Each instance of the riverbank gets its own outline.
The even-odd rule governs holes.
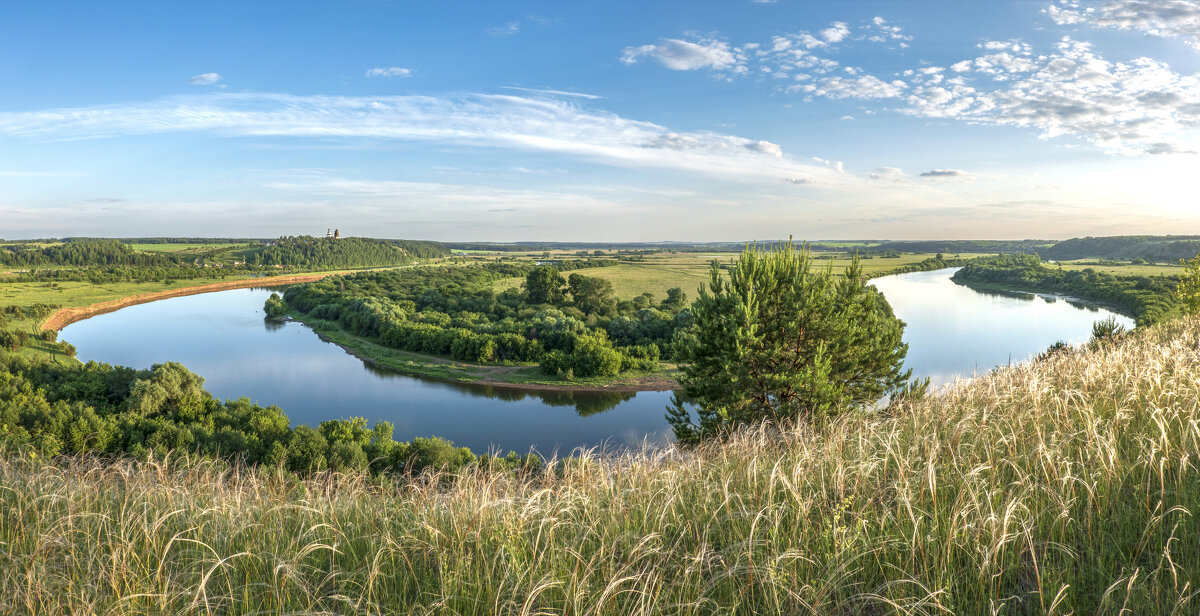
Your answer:
[[[382,482],[363,472],[320,473],[299,479],[275,466],[242,467],[185,457],[146,461],[78,456],[47,459],[0,446],[0,613],[523,613],[650,614],[672,605],[681,613],[826,614],[1195,614],[1200,542],[1200,444],[1194,429],[1200,422],[1200,322],[1190,318],[1143,328],[1120,341],[997,370],[946,392],[875,414],[848,414],[817,426],[794,424],[753,429],[693,450],[635,451],[614,458],[589,454],[534,470],[504,471],[486,468]]]
[[[243,288],[260,287],[269,287],[312,282],[333,275],[348,273],[347,271],[325,272],[248,278],[183,287],[148,293],[131,295],[79,307],[69,307],[58,310],[38,324],[37,331],[58,330],[72,323],[97,315],[115,311],[130,306],[177,297]]]
[[[1034,299],[1039,298],[1052,301],[1063,301],[1084,306],[1102,308],[1132,319],[1136,321],[1137,315],[1132,313],[1129,309],[1116,304],[1101,301],[1075,295],[1068,295],[1052,291],[1019,287],[1005,284],[969,281],[958,279],[951,277],[951,282],[981,293],[991,293],[1011,297]]]
[[[370,364],[406,375],[437,380],[484,385],[517,390],[541,390],[626,393],[645,391],[666,391],[679,390],[680,386],[675,377],[679,369],[673,366],[662,372],[630,374],[613,378],[579,378],[567,383],[545,374],[535,365],[489,365],[475,364],[393,349],[352,334],[332,323],[294,312],[287,317],[312,329],[323,341],[337,345],[348,353]]]
[[[1008,255],[989,257],[973,261],[955,273],[952,279],[955,283],[964,284],[974,289],[999,289],[1009,291],[1043,293],[1072,297],[1113,310],[1134,319],[1139,327],[1171,318],[1180,312],[1174,289],[1179,279],[1175,276],[1123,276],[1087,270],[1067,270],[1046,265],[1035,255]]]

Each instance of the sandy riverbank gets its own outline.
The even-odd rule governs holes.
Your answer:
[[[127,296],[86,306],[60,309],[51,315],[38,326],[40,331],[51,329],[58,330],[74,322],[129,306],[176,297],[242,288],[272,286],[309,282],[344,272],[325,272],[242,279],[213,283]]]

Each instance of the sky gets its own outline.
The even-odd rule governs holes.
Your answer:
[[[489,2],[46,2],[0,3],[0,238],[320,235],[335,227],[344,235],[456,241],[737,241],[778,239],[1055,239],[1089,235],[1200,234],[1200,0],[895,1]]]

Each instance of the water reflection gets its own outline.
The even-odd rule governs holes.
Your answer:
[[[664,416],[672,392],[636,392],[529,390],[483,384],[471,385],[424,380],[382,369],[322,340],[299,322],[265,322],[261,306],[276,288],[242,289],[182,297],[133,306],[64,327],[59,337],[77,346],[79,358],[142,368],[167,361],[180,361],[206,379],[206,388],[221,399],[245,396],[257,403],[280,405],[295,424],[316,425],[328,419],[356,417],[393,422],[397,439],[438,435],[478,451],[536,451],[545,455],[598,446],[629,447],[670,442],[672,437]],[[907,363],[917,377],[930,377],[935,385],[986,372],[995,366],[1028,359],[1060,339],[1074,344],[1088,339],[1092,323],[1113,313],[1069,299],[977,292],[950,282],[951,269],[879,278],[872,283],[885,294],[898,316],[907,322],[905,339],[910,345]],[[1131,328],[1132,320],[1120,316],[1119,322]]]
[[[1070,297],[993,290],[979,291],[953,283],[950,278],[957,268],[877,278],[871,283],[885,295],[898,317],[906,322],[904,340],[910,345],[905,365],[914,369],[914,376],[929,377],[935,386],[986,373],[994,367],[1026,361],[1060,340],[1072,344],[1088,341],[1093,322],[1112,316],[1129,329],[1134,325],[1132,319]]]

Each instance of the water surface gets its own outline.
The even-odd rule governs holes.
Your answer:
[[[906,365],[914,369],[914,376],[929,377],[935,386],[985,373],[994,367],[1029,360],[1057,341],[1078,344],[1089,340],[1093,322],[1112,317],[1129,329],[1134,326],[1133,320],[1103,308],[1067,298],[1025,293],[982,293],[954,283],[949,279],[959,267],[940,270],[896,275],[875,279],[871,283],[884,294],[894,311],[906,324],[904,339],[909,345]]]
[[[546,391],[536,392],[426,380],[379,369],[324,341],[302,324],[264,322],[262,307],[271,290],[240,289],[176,298],[129,307],[66,326],[60,336],[78,347],[78,358],[142,368],[168,361],[178,361],[206,379],[206,388],[220,399],[247,397],[260,404],[281,406],[294,424],[318,425],[323,420],[358,416],[393,422],[397,440],[438,435],[479,452],[492,450],[565,454],[578,447],[662,444],[671,439],[664,416],[670,392],[609,393]],[[997,365],[1026,360],[1058,340],[1076,343],[1087,340],[1093,322],[1113,314],[1107,310],[1032,296],[1010,297],[979,293],[949,282],[953,269],[884,277],[873,281],[908,325],[904,337],[910,346],[907,364],[919,378],[929,376],[936,385],[982,373]],[[1132,320],[1118,317],[1129,328]]]

